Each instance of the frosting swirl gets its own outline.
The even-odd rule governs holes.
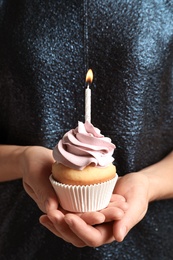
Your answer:
[[[99,129],[95,127],[89,122],[81,123],[83,122],[78,122],[78,127],[67,132],[59,142],[53,149],[53,156],[57,163],[60,163],[70,168],[81,170],[83,169],[91,163],[98,167],[106,167],[115,160],[112,156],[113,152],[114,152],[115,146],[111,141],[111,139],[101,134]]]

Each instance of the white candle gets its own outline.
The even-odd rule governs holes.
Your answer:
[[[85,123],[86,121],[91,122],[91,92],[90,85],[88,84],[92,83],[93,77],[93,73],[91,69],[89,69],[86,76],[87,88],[85,90]]]
[[[85,90],[85,123],[86,121],[91,122],[91,89],[89,87],[89,83],[87,87]]]

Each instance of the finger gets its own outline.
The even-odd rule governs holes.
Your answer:
[[[58,231],[54,225],[47,216],[48,215],[42,215],[39,219],[40,223],[45,227],[52,233],[65,241],[69,243],[71,242],[70,239],[65,238],[67,237],[61,236],[63,235],[59,232]],[[85,243],[77,243],[80,244],[81,247],[86,245],[83,244]]]
[[[122,242],[125,237],[127,234],[128,233],[126,224],[120,221],[115,221],[113,224],[113,233],[114,237],[117,242]]]
[[[34,191],[31,187],[31,186],[27,184],[27,183],[23,181],[23,185],[25,190],[32,199],[36,202],[37,201],[37,197]]]
[[[54,234],[59,237],[61,237],[57,230],[55,228],[53,224],[47,216],[48,215],[43,215],[39,218],[39,222],[44,226],[50,231]]]
[[[42,182],[41,179],[39,185],[37,182],[37,185],[35,189],[36,196],[38,197],[42,204],[46,212],[57,209],[58,207],[58,199],[56,194],[48,178],[42,178]]]
[[[57,210],[55,211],[56,210],[52,211],[51,211],[48,216],[49,219],[52,223],[54,227],[54,231],[53,229],[54,234],[55,234],[63,239],[68,242],[69,242],[78,247],[83,247],[87,245],[71,230],[67,224],[64,219],[64,214],[61,212]]]
[[[104,209],[100,212],[105,216],[105,222],[109,222],[114,220],[118,220],[122,219],[124,215],[124,211],[116,207],[109,207]]]
[[[76,215],[80,216],[87,224],[92,225],[100,224],[104,222],[108,222],[113,220],[117,220],[121,219],[124,215],[124,210],[125,212],[128,208],[128,203],[123,201],[125,200],[124,199],[120,200],[118,198],[117,202],[116,200],[109,203],[108,207],[98,212],[88,212]],[[119,206],[121,208],[116,208]],[[122,197],[121,195],[120,197]]]
[[[84,220],[88,225],[94,225],[103,223],[105,221],[105,217],[104,214],[103,214],[100,212],[85,212],[87,213],[78,214],[76,215],[80,216],[80,218]]]
[[[30,196],[37,204],[41,211],[42,211],[45,213],[51,210],[57,209],[58,207],[58,199],[49,181],[49,180],[46,179],[46,181],[43,180],[37,183],[36,182],[36,186],[32,185],[32,187],[27,183],[24,181],[23,180],[23,185],[26,191]]]
[[[44,216],[41,216],[39,220],[41,224],[45,227],[52,233],[65,241],[69,243],[71,242],[70,239],[68,239],[59,232],[58,231],[54,225],[46,215],[42,215]],[[86,246],[85,245],[84,243],[80,241],[79,243],[78,241],[78,247],[80,244],[80,247]]]
[[[40,209],[41,211],[45,213],[46,211],[46,210],[42,202],[39,197],[38,198],[35,192],[27,183],[23,182],[23,185],[25,190],[28,194],[35,202]]]
[[[127,202],[119,200],[118,201],[116,200],[114,201],[110,201],[110,202],[107,207],[116,207],[122,210],[122,211],[126,211],[129,207],[129,204]]]
[[[130,230],[143,218],[146,213],[147,209],[147,207],[146,206],[142,207],[144,206],[141,207],[142,203],[141,205],[136,204],[136,205],[129,206],[129,209],[125,212],[124,217],[120,220],[116,222],[114,222],[113,229],[113,233],[116,241],[121,242],[125,237]]]
[[[68,213],[65,217],[65,220],[66,222],[69,226],[72,231],[87,245],[93,247],[97,247],[103,244],[112,242],[114,238],[113,239],[112,232],[112,223],[105,223],[100,225],[96,225],[96,227],[91,226],[89,225],[78,216],[73,214]]]
[[[111,200],[109,201],[126,201],[126,200],[122,195],[116,194],[113,193],[111,197]]]

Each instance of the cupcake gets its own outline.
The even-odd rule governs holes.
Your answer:
[[[108,206],[115,185],[118,178],[116,171],[116,168],[113,164],[114,158],[112,157],[115,147],[110,138],[106,137],[100,133],[100,130],[87,121],[86,123],[78,122],[78,127],[67,132],[59,142],[53,149],[53,155],[55,162],[52,166],[52,173],[50,177],[50,180],[59,200],[61,207],[70,212],[81,212],[98,211]]]

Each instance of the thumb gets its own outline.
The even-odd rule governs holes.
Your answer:
[[[139,205],[141,206],[134,205],[130,207],[129,208],[125,213],[124,216],[121,220],[117,221],[115,221],[113,225],[113,234],[116,241],[121,242],[123,241],[125,237],[128,233],[138,222],[142,220],[142,219],[145,215],[147,211],[147,206]]]
[[[46,213],[50,211],[58,208],[58,199],[50,182],[42,180],[31,187],[28,183],[24,182],[23,181],[23,185],[25,189],[28,194],[36,203],[42,212]]]

